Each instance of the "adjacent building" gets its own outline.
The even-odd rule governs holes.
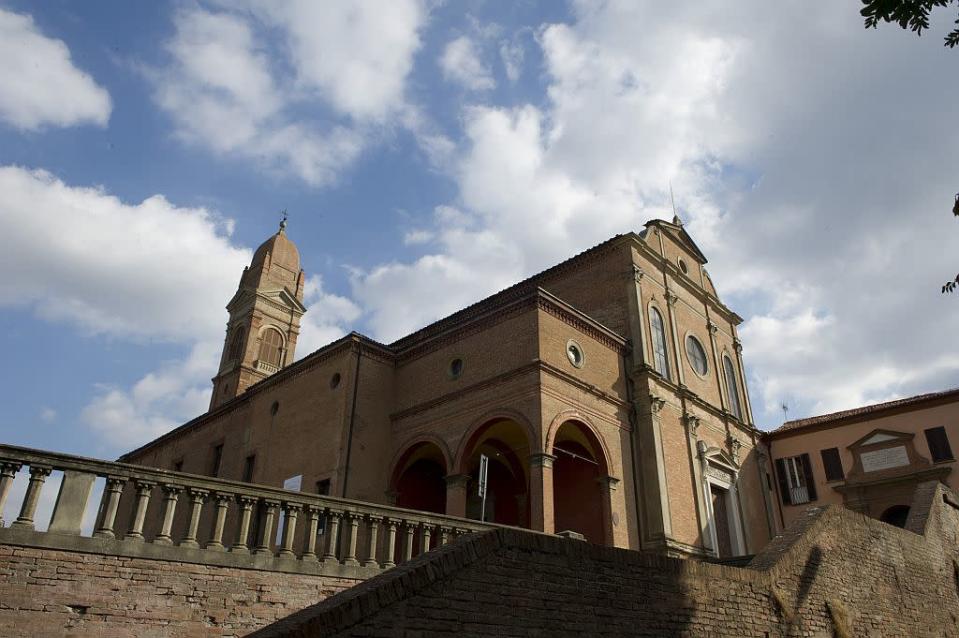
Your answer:
[[[723,557],[755,553],[778,529],[770,467],[753,421],[737,329],[742,320],[720,300],[705,268],[706,259],[678,219],[648,222],[642,232],[616,236],[549,269],[387,345],[354,332],[296,361],[293,353],[302,313],[303,276],[297,251],[283,227],[257,250],[228,308],[230,316],[209,412],[122,457],[127,462],[328,494],[516,525],[546,532],[574,531],[597,543],[682,555]],[[485,507],[476,490],[481,456],[490,459]]]
[[[959,446],[959,389],[952,389],[790,422],[766,435],[777,478],[778,508],[782,523],[787,525],[811,505],[841,504],[867,515],[901,527],[905,525],[916,486],[930,480],[937,480],[956,490],[959,484],[954,450]]]

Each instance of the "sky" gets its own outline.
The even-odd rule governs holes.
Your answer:
[[[723,301],[745,318],[740,328],[755,419],[764,430],[782,424],[784,402],[792,419],[959,385],[959,296],[940,294],[940,286],[959,271],[959,223],[951,214],[959,163],[959,52],[941,46],[951,16],[940,11],[922,38],[891,25],[866,31],[855,2],[760,1],[452,2],[409,0],[349,3],[257,0],[153,3],[0,0],[0,345],[8,358],[1,384],[0,442],[111,459],[205,411],[222,344],[229,301],[256,246],[275,231],[283,209],[309,279],[298,358],[353,329],[388,342],[621,232],[640,231],[648,218],[671,218],[670,184],[679,214],[709,260],[707,267]]]

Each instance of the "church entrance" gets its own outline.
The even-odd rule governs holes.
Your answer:
[[[442,452],[434,443],[422,442],[411,447],[398,462],[393,474],[392,489],[395,494],[395,503],[398,507],[442,514],[446,512],[446,487],[445,483],[446,467]]]
[[[711,484],[710,487],[710,492],[715,530],[717,543],[717,551],[720,558],[724,558],[733,556],[733,545],[730,530],[729,495],[728,491]]]
[[[528,465],[529,445],[527,435],[522,426],[514,421],[504,419],[491,422],[480,428],[471,436],[465,448],[462,464],[462,473],[468,475],[466,511],[467,517],[478,520],[482,518],[489,522],[524,527],[529,527],[529,500],[528,495],[529,469]],[[487,492],[484,514],[482,500],[478,494],[478,479],[481,454],[489,458]]]
[[[589,542],[603,544],[606,540],[603,501],[605,497],[601,479],[608,474],[601,449],[592,432],[585,426],[577,422],[569,421],[560,426],[553,441],[552,454],[555,458],[553,462],[553,488],[554,528],[556,532],[573,531],[584,535]]]

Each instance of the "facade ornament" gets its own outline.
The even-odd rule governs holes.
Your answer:
[[[738,355],[742,353],[742,345],[741,341],[737,338],[733,338],[733,346]]]
[[[645,274],[644,270],[634,263],[632,267],[633,274],[633,278],[636,283],[640,283],[643,278]]]
[[[730,434],[727,438],[727,444],[729,448],[730,454],[734,462],[738,465],[740,462],[740,452],[743,445],[741,442]]]
[[[556,457],[547,453],[542,452],[538,453],[534,453],[529,456],[529,463],[530,467],[541,467],[545,469],[551,468]]]
[[[665,399],[652,394],[649,395],[650,403],[650,409],[652,414],[658,414],[662,409],[666,403]]]
[[[696,436],[698,429],[701,423],[701,418],[693,414],[687,413],[684,417],[684,422],[686,426],[688,435],[692,437]]]
[[[715,335],[718,331],[718,327],[712,320],[708,320],[707,323],[707,328],[709,332],[711,335]]]
[[[678,299],[678,296],[670,291],[667,290],[664,294],[666,301],[669,306],[673,306]]]

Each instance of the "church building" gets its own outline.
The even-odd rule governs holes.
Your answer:
[[[257,249],[230,302],[224,347],[208,412],[120,458],[124,462],[478,519],[552,533],[572,530],[594,543],[684,556],[729,557],[757,553],[778,530],[771,467],[752,417],[737,326],[743,320],[720,300],[705,268],[706,258],[678,219],[649,221],[642,232],[619,235],[388,345],[354,332],[296,361],[294,354],[303,307],[304,273],[285,224]],[[481,456],[489,460],[485,504],[476,490]]]

